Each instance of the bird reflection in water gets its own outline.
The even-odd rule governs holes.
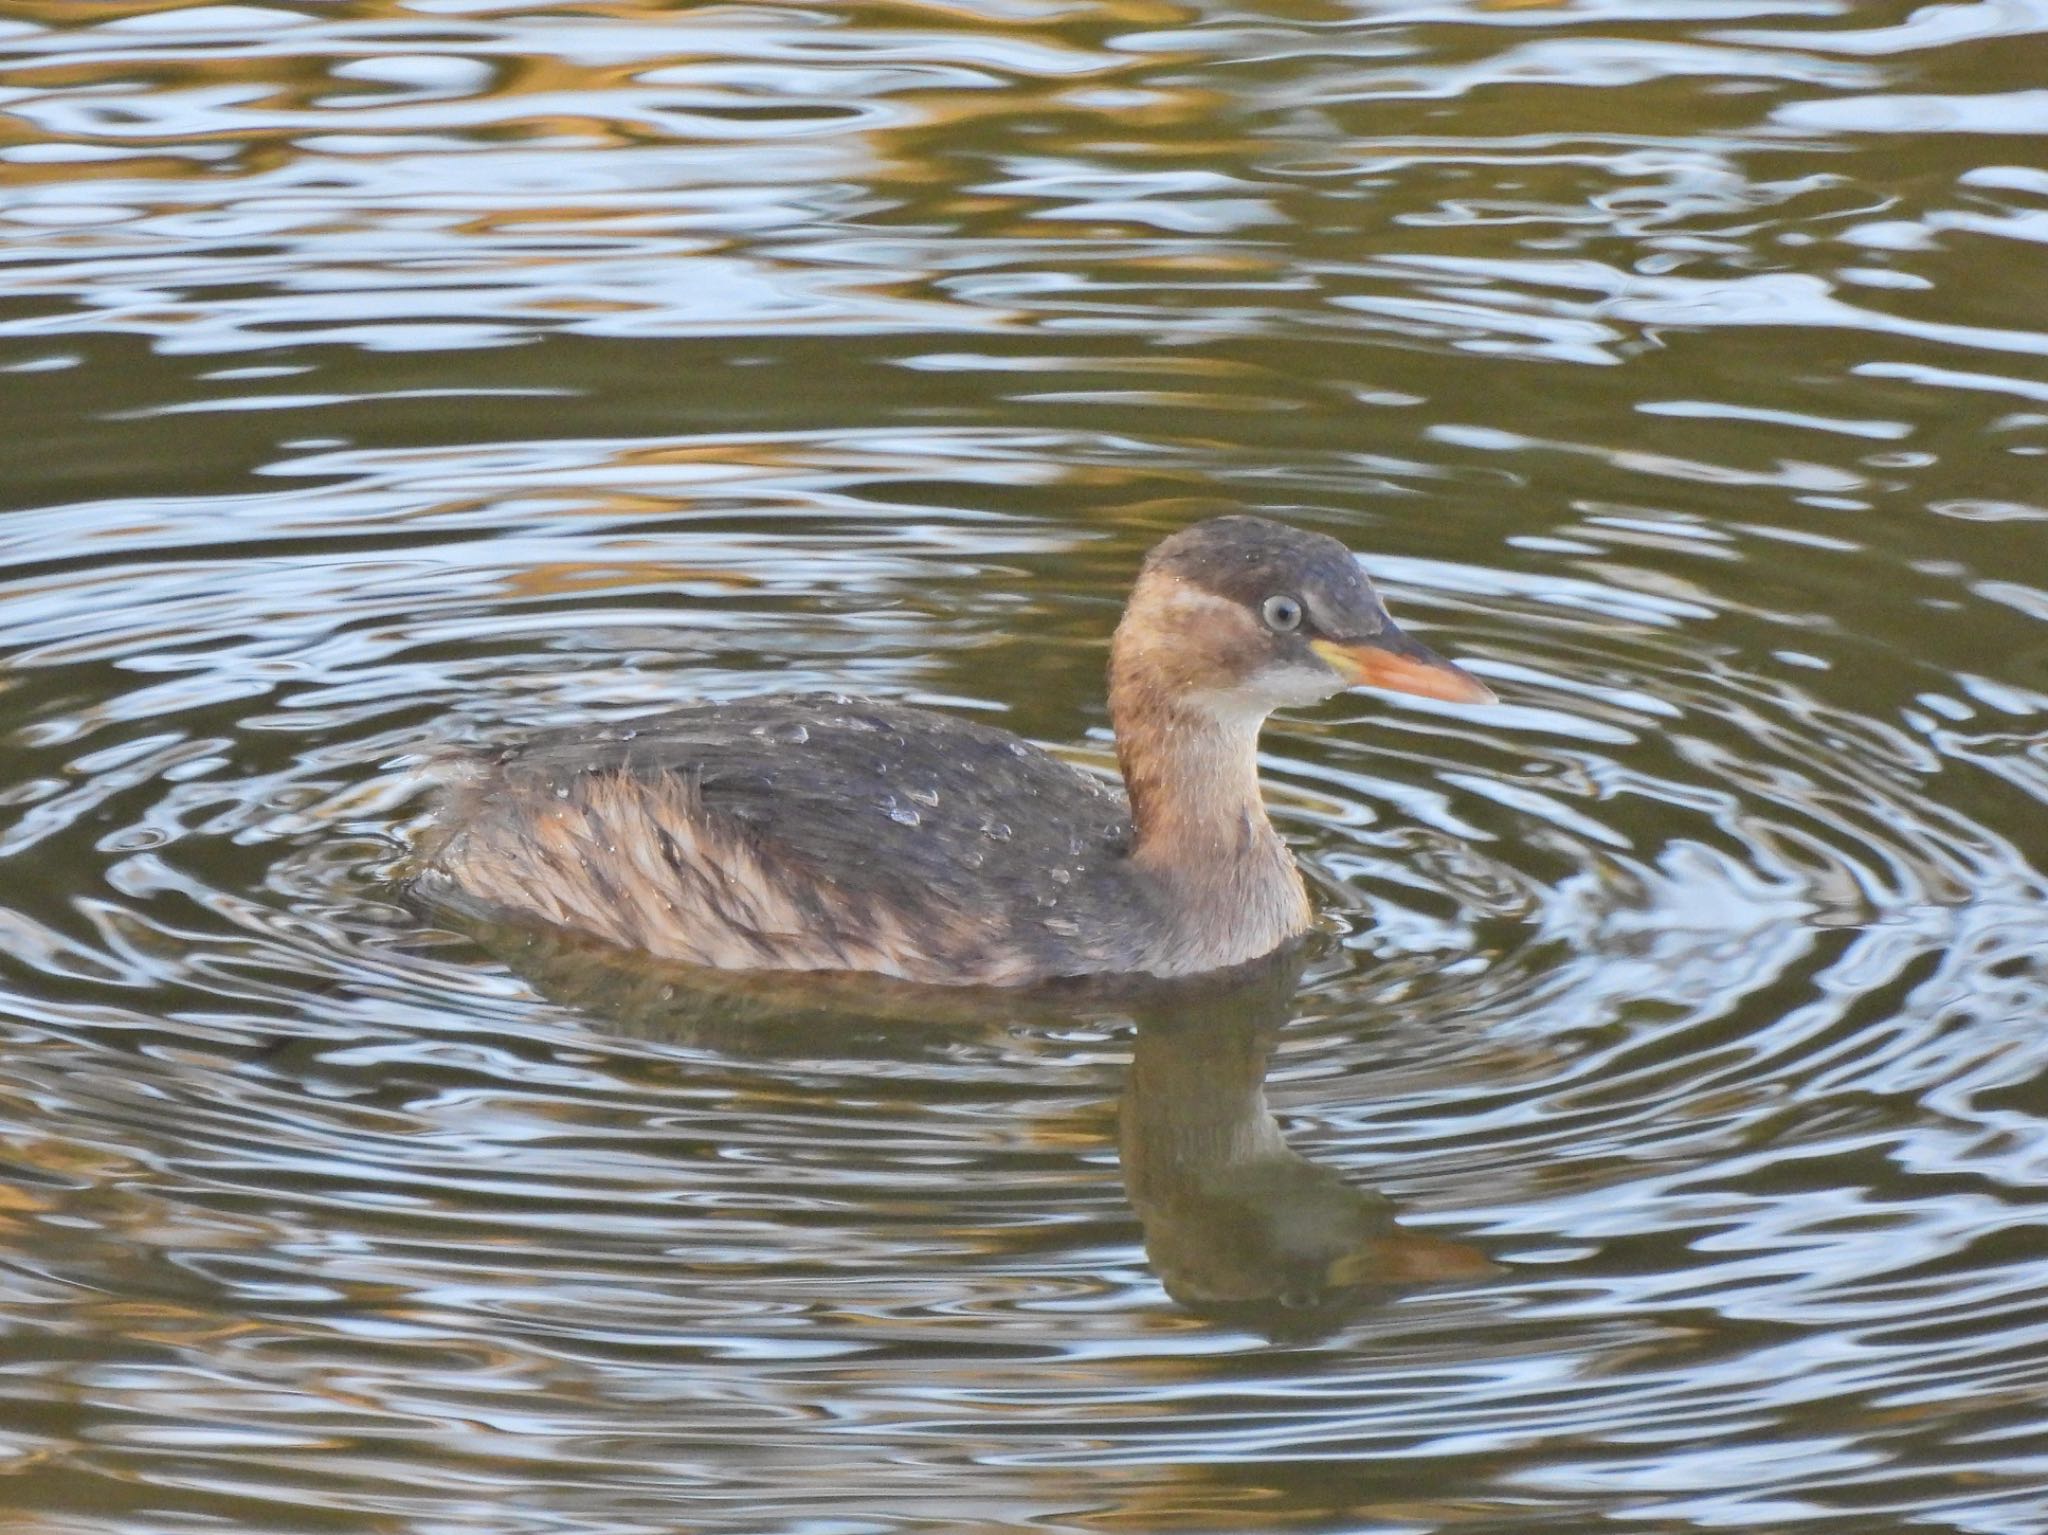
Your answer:
[[[1265,1076],[1304,972],[1304,947],[1222,974],[1172,983],[1078,982],[1030,991],[926,987],[874,977],[721,972],[673,965],[556,930],[482,927],[470,931],[546,996],[598,1018],[615,1031],[738,1057],[769,1058],[851,1052],[896,1057],[929,1041],[932,1029],[975,1030],[1122,1021],[1135,1024],[1135,1043],[1117,1114],[1119,1156],[1128,1199],[1142,1224],[1147,1259],[1174,1302],[1197,1314],[1293,1341],[1324,1335],[1404,1286],[1478,1279],[1501,1271],[1478,1247],[1403,1227],[1391,1200],[1290,1149],[1265,1096]]]
[[[1120,1152],[1127,1194],[1144,1228],[1147,1258],[1172,1298],[1192,1311],[1294,1339],[1326,1332],[1399,1286],[1480,1278],[1499,1270],[1478,1248],[1399,1225],[1391,1200],[1290,1149],[1265,1096],[1265,1079],[1281,1028],[1289,1021],[1302,967],[1298,955],[1238,977],[1235,986],[1177,987],[1180,993],[1137,1008],[1137,1036],[1120,1112]]]

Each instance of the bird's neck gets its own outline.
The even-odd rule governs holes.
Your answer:
[[[1227,866],[1273,837],[1257,778],[1258,719],[1221,718],[1200,708],[1161,698],[1141,688],[1112,689],[1111,708],[1118,758],[1132,806],[1137,856],[1157,867],[1185,866],[1190,870]]]
[[[1110,686],[1110,710],[1118,756],[1133,812],[1133,863],[1161,882],[1170,907],[1188,929],[1189,964],[1230,964],[1263,954],[1306,929],[1310,913],[1299,870],[1267,818],[1257,775],[1257,742],[1264,714],[1250,708],[1235,710],[1165,687],[1144,663],[1144,657],[1113,651]]]

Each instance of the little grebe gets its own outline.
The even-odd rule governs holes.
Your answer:
[[[1163,540],[1145,560],[1111,645],[1108,705],[1126,792],[1001,730],[902,704],[831,697],[780,697],[693,706],[607,729],[557,732],[459,767],[415,884],[426,897],[483,915],[535,918],[668,959],[727,969],[871,972],[924,983],[1014,985],[1078,975],[1184,976],[1265,956],[1306,931],[1312,914],[1300,872],[1264,813],[1256,770],[1257,736],[1267,714],[1360,684],[1459,702],[1490,702],[1490,690],[1398,629],[1347,549],[1335,540],[1246,515],[1210,519]]]

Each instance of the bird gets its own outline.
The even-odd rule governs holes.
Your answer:
[[[1255,751],[1266,716],[1362,686],[1470,705],[1494,700],[1486,685],[1397,626],[1352,552],[1330,536],[1242,513],[1206,519],[1163,538],[1143,560],[1109,647],[1108,705],[1122,785],[991,725],[895,701],[819,693],[697,703],[612,725],[549,731],[492,752],[450,754],[433,771],[442,793],[409,881],[423,901],[468,917],[556,928],[678,964],[727,971],[856,972],[931,986],[1021,987],[1078,977],[1183,978],[1249,963],[1301,940],[1315,915],[1300,870],[1264,810]]]

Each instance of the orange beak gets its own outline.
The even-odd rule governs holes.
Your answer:
[[[1320,639],[1310,641],[1310,648],[1350,686],[1376,688],[1456,703],[1481,704],[1497,702],[1496,695],[1478,679],[1392,626],[1368,640],[1350,643]]]

